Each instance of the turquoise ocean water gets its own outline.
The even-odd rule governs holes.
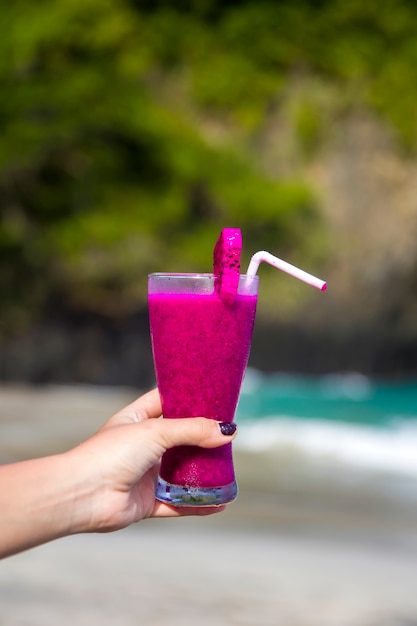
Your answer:
[[[255,452],[281,452],[290,450],[310,460],[325,461],[329,467],[342,464],[362,472],[397,477],[417,482],[417,381],[396,382],[374,381],[360,374],[330,375],[315,378],[280,374],[264,374],[249,368],[245,377],[237,413],[240,434],[235,446]]]

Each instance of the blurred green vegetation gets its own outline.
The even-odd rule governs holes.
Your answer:
[[[325,254],[327,237],[317,209],[319,201],[300,170],[293,174],[274,172],[264,165],[258,146],[271,114],[290,106],[289,120],[302,158],[311,159],[323,139],[330,122],[355,105],[370,107],[393,128],[403,149],[412,152],[416,146],[417,49],[415,4],[409,0],[369,0],[288,0],[282,1],[158,0],[18,0],[0,5],[0,75],[0,290],[2,295],[1,328],[26,324],[47,306],[92,310],[116,316],[133,310],[145,297],[146,274],[151,271],[210,271],[212,247],[222,226],[240,226],[243,232],[246,264],[251,254],[262,247],[316,267]],[[316,87],[293,92],[290,85],[305,80]]]

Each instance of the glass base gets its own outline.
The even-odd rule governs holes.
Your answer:
[[[216,487],[188,487],[169,483],[160,477],[158,477],[155,496],[157,500],[178,507],[204,507],[220,505],[229,503],[235,500],[238,494],[238,489],[236,481],[224,486]]]

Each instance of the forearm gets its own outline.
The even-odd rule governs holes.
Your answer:
[[[88,526],[89,506],[91,496],[89,484],[78,472],[72,454],[65,453],[48,457],[0,466],[0,558],[4,557],[58,538],[86,530]]]

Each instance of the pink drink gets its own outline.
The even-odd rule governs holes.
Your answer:
[[[241,276],[239,293],[232,304],[225,303],[214,289],[214,275],[178,275],[151,275],[149,279],[149,310],[152,342],[157,383],[160,391],[164,418],[195,417],[202,416],[225,422],[233,421],[239,397],[242,380],[248,360],[257,302],[257,278]],[[206,449],[189,446],[176,447],[163,455],[157,492],[158,499],[179,505],[203,505],[218,504],[235,498],[237,493],[232,456],[231,443],[215,449]]]

